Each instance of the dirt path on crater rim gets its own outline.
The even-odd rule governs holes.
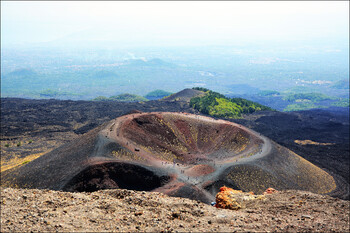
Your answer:
[[[103,148],[106,143],[115,141],[122,146],[132,152],[136,153],[141,157],[145,158],[146,162],[131,162],[139,165],[143,164],[154,167],[167,170],[169,174],[174,175],[180,183],[182,180],[184,183],[191,184],[201,189],[206,182],[210,180],[216,180],[223,171],[232,165],[255,160],[263,157],[270,153],[272,145],[269,139],[256,132],[241,125],[231,122],[223,120],[210,118],[205,116],[198,115],[187,113],[161,112],[148,112],[146,113],[135,113],[122,116],[110,122],[101,133],[95,147],[95,151],[91,157],[97,157],[101,158],[103,154]],[[196,165],[188,165],[174,162],[162,161],[153,157],[151,153],[141,148],[135,143],[131,141],[123,135],[123,125],[128,122],[138,117],[149,114],[164,115],[170,114],[174,116],[185,116],[194,120],[209,122],[212,124],[222,124],[231,125],[249,133],[252,134],[263,141],[262,146],[258,152],[248,157],[243,157],[247,152],[245,150],[238,154],[232,157],[218,161],[213,160],[207,164],[215,170],[208,174],[200,176],[189,176],[186,171],[187,171]],[[207,195],[211,195],[208,192]]]

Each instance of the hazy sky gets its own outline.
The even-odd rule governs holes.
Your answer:
[[[80,1],[76,2],[64,1],[8,2],[1,1],[1,37],[2,45],[13,43],[43,42],[61,39],[90,40],[114,40],[122,43],[132,41],[141,45],[144,41],[167,44],[206,43],[211,44],[224,44],[230,41],[259,40],[330,40],[339,39],[346,42],[349,38],[349,1],[312,1],[308,2],[300,1],[282,1],[252,2],[226,1],[222,2],[212,1],[195,1],[191,2],[185,1],[176,2],[172,1],[155,2],[145,1],[140,2],[130,1],[123,2],[119,1]]]

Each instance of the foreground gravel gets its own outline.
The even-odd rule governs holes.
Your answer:
[[[266,195],[266,200],[259,201],[252,207],[235,211],[217,208],[189,199],[169,197],[161,193],[149,192],[140,192],[128,190],[106,190],[90,193],[74,193],[46,190],[1,188],[1,232],[56,231],[62,232],[85,231],[93,232],[108,231],[140,231],[155,232],[165,231],[192,232],[263,231],[292,231],[349,232],[349,202],[327,196],[323,196],[307,192],[291,190],[281,191],[276,194]]]

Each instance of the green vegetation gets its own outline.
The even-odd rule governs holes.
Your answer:
[[[194,88],[192,89],[203,91],[207,94],[201,97],[195,97],[190,100],[190,106],[196,109],[205,114],[218,117],[233,118],[240,118],[243,113],[252,113],[256,111],[267,110],[273,110],[270,108],[252,101],[247,100],[242,98],[228,98],[221,94],[216,92],[211,91],[205,88]]]
[[[103,96],[99,96],[91,100],[94,101],[113,101],[107,97]]]
[[[314,103],[309,102],[305,102],[303,103],[291,104],[286,107],[283,111],[298,111],[311,109],[318,108],[324,108],[324,106],[314,104]]]
[[[164,97],[168,96],[172,94],[173,93],[162,90],[158,90],[160,89],[150,92],[144,96],[145,98],[150,99],[160,99]]]
[[[17,147],[20,147],[21,146],[21,142],[18,142],[17,145]]]
[[[11,146],[7,143],[3,146],[7,147]]]
[[[71,92],[61,91],[51,89],[48,89],[44,90],[40,92],[39,91],[39,96],[45,98],[55,98],[67,96],[78,96],[78,94],[76,93]]]
[[[345,99],[340,99],[340,100],[331,104],[332,106],[341,107],[350,107],[349,99],[343,98]]]
[[[214,116],[219,116],[227,118],[231,118],[236,116],[240,116],[242,109],[240,106],[235,103],[234,103],[229,100],[222,98],[215,98],[215,99],[218,104],[213,106],[209,106],[209,115]]]
[[[27,160],[27,161],[22,162],[22,165],[29,163],[30,161]]]
[[[294,102],[286,107],[285,107],[283,111],[295,111],[306,110],[316,108],[325,108],[330,105],[330,104],[326,104],[327,105],[326,107],[324,102],[321,101],[331,101],[340,100],[337,98],[328,96],[324,94],[320,93],[313,93],[307,92],[309,93],[302,93],[290,94],[283,97],[283,100],[287,101],[292,102]],[[344,103],[339,103],[339,105],[344,105]],[[333,103],[331,104],[331,105],[335,104]]]
[[[147,99],[141,96],[133,94],[125,93],[124,94],[116,95],[117,96],[112,96],[108,98],[104,96],[100,96],[93,99],[93,101],[111,101],[128,102],[135,102],[148,101]]]
[[[260,92],[257,94],[260,96],[269,96],[280,95],[280,92],[272,90],[264,90]]]
[[[349,99],[347,98],[340,98],[328,96],[324,94],[320,93],[298,93],[296,94],[290,94],[283,97],[284,102],[285,101],[292,102],[292,103],[286,106],[283,110],[284,111],[296,111],[307,110],[315,108],[327,108],[331,106],[342,107],[349,107]]]
[[[147,101],[147,99],[141,96],[133,94],[125,93],[124,94],[116,95],[118,96],[113,96],[109,97],[111,100],[125,102],[134,102]]]
[[[28,144],[32,144],[30,143],[34,142],[30,139],[28,142]]]
[[[209,89],[201,87],[195,87],[191,89],[202,91],[205,92],[211,91]]]
[[[298,102],[302,102],[302,100],[307,100],[313,102],[317,102],[325,100],[333,100],[334,98],[323,94],[321,93],[299,93],[295,94],[292,94],[288,95],[282,99],[292,102],[296,101]]]

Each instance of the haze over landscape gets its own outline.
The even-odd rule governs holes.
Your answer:
[[[37,230],[42,231],[262,231],[349,231],[350,166],[349,121],[349,1],[39,1],[1,1],[1,232]]]
[[[33,98],[92,99],[101,96],[113,96],[125,93],[137,94],[143,96],[152,91],[160,89],[170,92],[176,92],[185,88],[197,86],[204,87],[232,96],[254,95],[253,100],[261,91],[268,90],[278,91],[279,97],[286,99],[288,94],[317,92],[324,94],[323,100],[332,100],[331,103],[308,103],[307,108],[334,105],[344,106],[348,100],[349,54],[349,43],[348,2],[168,2],[6,2],[2,3],[1,30],[1,75],[2,79],[1,96]],[[283,103],[277,98],[278,103],[271,107],[283,110],[295,102]]]

